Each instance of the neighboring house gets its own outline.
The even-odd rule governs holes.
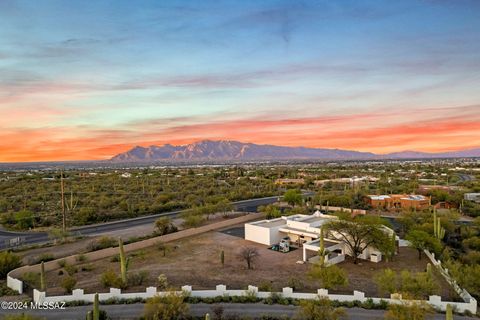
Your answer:
[[[456,186],[433,185],[432,185],[420,185],[418,188],[418,192],[423,193],[421,194],[427,193],[434,190],[440,190],[452,193],[455,191],[459,191],[463,189],[462,187]]]
[[[306,181],[302,178],[297,179],[287,178],[282,178],[280,179],[276,179],[275,184],[280,185],[291,185],[304,184],[305,182]]]
[[[443,201],[436,203],[434,206],[435,209],[450,209],[458,207],[453,203],[445,201]]]
[[[350,213],[354,216],[359,215],[365,215],[367,212],[367,210],[359,209],[354,209],[352,210],[351,208],[339,207],[326,205],[320,206],[322,205],[315,205],[315,209],[320,210],[320,211],[325,213],[332,212],[341,212],[341,211]]]
[[[351,185],[368,183],[369,182],[374,183],[376,182],[380,179],[375,177],[369,176],[364,176],[360,177],[354,176],[355,177],[342,178],[328,179],[320,180],[316,180],[314,181],[315,185],[320,186],[322,186],[327,183],[347,183]]]
[[[431,199],[428,197],[421,195],[394,194],[393,194],[389,195],[370,195],[366,196],[368,205],[375,209],[384,209],[388,210],[403,209],[415,208],[420,210],[429,208]]]
[[[288,237],[292,244],[303,249],[303,261],[316,262],[319,258],[318,253],[320,245],[321,226],[335,219],[339,218],[335,216],[325,215],[318,211],[311,215],[303,215],[299,214],[291,216],[283,216],[279,218],[248,223],[245,224],[245,239],[251,241],[271,246],[279,243],[283,238]],[[326,264],[333,264],[338,263],[344,260],[346,255],[352,255],[347,246],[343,243],[330,236],[325,233],[324,238],[324,246],[329,254],[325,258]],[[380,251],[373,247],[367,247],[358,258],[378,262],[382,260],[382,255]],[[384,227],[387,233],[393,234],[393,230]]]
[[[465,193],[464,195],[464,199],[470,201],[477,202],[475,203],[480,203],[480,193]]]
[[[128,172],[124,172],[126,173],[121,174],[121,177],[125,178],[129,178],[133,175],[132,174]]]

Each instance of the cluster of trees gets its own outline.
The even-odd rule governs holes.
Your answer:
[[[417,249],[419,254],[419,259],[421,259],[423,251],[426,249],[434,253],[442,260],[452,276],[456,279],[460,286],[464,288],[477,298],[480,298],[480,217],[475,218],[473,221],[466,224],[457,224],[453,222],[458,219],[458,214],[454,213],[416,212],[410,212],[405,214],[398,220],[401,224],[403,233],[413,248]]]
[[[131,178],[122,177],[120,172],[112,170],[96,172],[96,175],[87,175],[82,171],[65,171],[64,176],[64,203],[68,225],[84,225],[117,219],[164,212],[181,209],[198,208],[209,210],[213,205],[225,212],[229,210],[228,202],[278,194],[278,189],[271,180],[260,176],[253,179],[241,175],[238,170],[227,172],[221,168],[195,169],[194,174],[188,173],[186,169],[130,170]],[[0,222],[10,228],[21,230],[39,227],[61,226],[62,213],[60,180],[60,173],[18,174],[11,179],[0,181]]]
[[[381,294],[385,294],[400,293],[404,297],[415,299],[424,299],[438,291],[439,287],[436,281],[431,267],[429,266],[426,272],[421,272],[413,273],[407,270],[397,273],[391,269],[388,268],[381,271],[374,276],[374,281],[376,282],[378,289]]]

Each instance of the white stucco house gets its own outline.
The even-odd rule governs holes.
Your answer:
[[[320,248],[320,240],[321,226],[333,219],[339,219],[335,216],[325,215],[318,211],[311,215],[301,215],[283,216],[279,218],[246,223],[245,226],[245,239],[251,241],[271,246],[280,242],[283,237],[289,237],[292,245],[303,249],[303,261],[315,262],[319,260],[318,252]],[[334,236],[325,234],[324,237],[324,246],[328,254],[325,258],[325,264],[335,264],[345,260],[346,255],[352,255],[348,247],[343,242],[336,240]],[[365,249],[359,257],[361,259],[369,260],[373,262],[380,262],[382,259],[382,252],[371,246]],[[395,232],[388,228],[384,227],[389,234]]]

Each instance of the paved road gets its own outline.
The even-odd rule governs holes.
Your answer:
[[[253,316],[270,315],[279,317],[284,316],[292,317],[296,315],[299,307],[291,306],[277,305],[255,304],[229,304],[221,304],[224,309],[224,314],[234,314],[253,317]],[[70,307],[64,310],[30,310],[25,313],[45,318],[49,320],[63,320],[67,319],[72,320],[78,319],[84,320],[87,312],[93,308],[90,304],[89,306]],[[137,304],[109,305],[101,306],[111,318],[116,320],[137,319],[143,314],[144,304]],[[358,308],[350,308],[345,310],[348,316],[342,319],[359,320],[368,320],[383,319],[384,314],[384,310],[369,310]],[[190,313],[194,316],[203,316],[207,313],[213,314],[211,309],[213,305],[200,303],[190,305]],[[474,320],[475,318],[459,316],[454,316],[454,320]],[[441,320],[445,319],[445,315],[441,314],[435,314],[432,320]],[[0,309],[0,315],[17,313],[21,313],[21,310],[7,312]]]
[[[175,211],[140,217],[85,226],[81,227],[71,228],[71,232],[78,232],[85,236],[90,236],[102,234],[118,230],[123,230],[144,225],[151,225],[158,217],[167,216],[174,217],[186,210],[178,210],[180,211]],[[25,237],[24,244],[36,244],[43,243],[48,241],[48,234],[44,232],[11,232],[0,229],[0,250],[1,250],[6,248],[5,241],[12,238],[19,237]],[[279,199],[278,196],[260,198],[238,201],[232,203],[236,211],[256,211],[258,206],[270,204],[275,202]]]
[[[471,181],[475,180],[475,176],[466,174],[458,174],[458,178],[459,177],[461,181]]]

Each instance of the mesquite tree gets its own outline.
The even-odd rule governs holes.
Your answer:
[[[354,264],[357,264],[358,260],[358,256],[362,254],[365,249],[371,246],[377,246],[379,247],[386,243],[391,243],[390,236],[383,228],[383,226],[378,222],[371,220],[372,219],[358,218],[360,219],[346,220],[335,220],[328,223],[325,226],[328,230],[331,237],[336,240],[346,245],[352,255],[354,260]]]

